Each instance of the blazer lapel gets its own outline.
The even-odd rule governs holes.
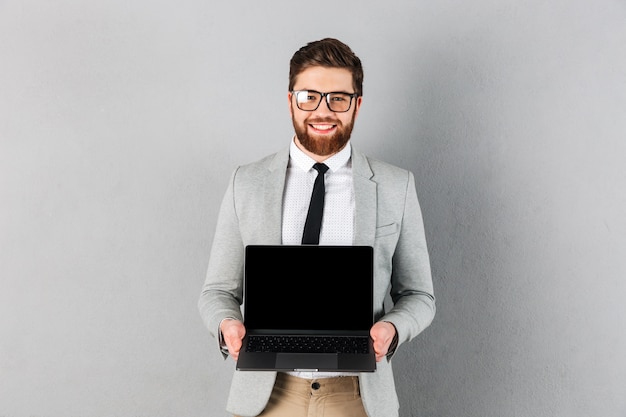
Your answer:
[[[357,151],[352,147],[352,159],[353,181],[355,192],[355,226],[353,242],[356,245],[374,245],[376,229],[377,184],[371,180],[374,174],[365,155]],[[286,172],[289,159],[289,149],[287,148],[275,154],[269,165],[264,184],[264,201],[262,206],[266,215],[262,227],[264,239],[270,244],[282,244],[282,203]]]
[[[267,238],[268,244],[282,244],[282,202],[285,183],[286,172],[289,158],[289,149],[287,148],[275,154],[268,167],[268,174],[265,179],[264,186],[264,198],[263,209],[266,214],[265,220],[261,226],[263,231],[264,238]]]
[[[353,180],[355,195],[355,220],[354,245],[366,245],[373,246],[375,241],[376,225],[377,187],[375,182],[371,180],[373,173],[365,155],[357,151],[352,148],[352,160]]]

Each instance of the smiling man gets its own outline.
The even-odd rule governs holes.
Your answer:
[[[346,69],[315,66],[303,70],[295,77],[290,85],[289,101],[291,114],[296,135],[295,140],[296,145],[306,154],[313,159],[320,162],[343,149],[348,142],[362,101],[361,91],[355,92],[358,87],[354,85],[352,73]],[[324,101],[326,105],[319,105]]]
[[[200,313],[211,334],[215,337],[224,356],[237,360],[246,331],[241,310],[245,246],[252,244],[276,244],[365,245],[374,247],[374,308],[376,321],[370,330],[377,361],[377,369],[374,373],[235,371],[226,408],[236,416],[291,417],[398,417],[399,408],[390,361],[398,346],[414,338],[430,325],[435,314],[435,302],[428,253],[413,173],[366,156],[351,147],[351,134],[363,100],[363,70],[360,60],[347,45],[335,39],[325,39],[307,44],[296,52],[290,62],[288,101],[295,134],[287,148],[256,162],[237,168],[232,176],[221,206],[211,251],[206,279],[199,301]],[[317,258],[308,265],[291,265],[296,286],[299,270],[315,268],[322,272],[332,266]],[[316,193],[323,196],[316,227],[309,226]],[[389,295],[394,305],[385,310],[384,299]],[[311,301],[312,311],[326,307]],[[320,192],[317,183],[324,184]]]

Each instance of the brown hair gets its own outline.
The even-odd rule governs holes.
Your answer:
[[[326,38],[321,40],[312,42],[301,48],[294,54],[290,61],[289,84],[289,91],[292,91],[298,75],[305,70],[311,67],[320,66],[330,68],[341,68],[349,70],[352,74],[354,90],[360,97],[364,91],[362,86],[364,77],[362,65],[360,60],[347,45],[336,39]]]

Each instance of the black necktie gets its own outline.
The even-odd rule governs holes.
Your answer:
[[[325,189],[324,180],[324,175],[328,168],[325,164],[319,163],[312,165],[318,172],[314,185],[303,234],[302,244],[319,244],[319,237],[321,226],[324,204]]]

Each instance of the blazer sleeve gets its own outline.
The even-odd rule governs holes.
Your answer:
[[[398,345],[414,338],[430,325],[435,315],[435,301],[430,264],[421,209],[418,201],[413,173],[409,172],[404,193],[404,206],[398,239],[393,256],[392,263],[390,295],[394,306],[380,319],[393,323],[396,327],[398,339]]]
[[[242,240],[239,228],[235,202],[235,183],[237,176],[237,169],[231,177],[220,207],[216,228],[210,253],[209,262],[205,280],[198,303],[198,307],[203,321],[211,334],[218,342],[218,348],[220,348],[220,338],[219,325],[224,318],[233,318],[243,321],[240,305],[243,299],[243,272],[244,252]]]

